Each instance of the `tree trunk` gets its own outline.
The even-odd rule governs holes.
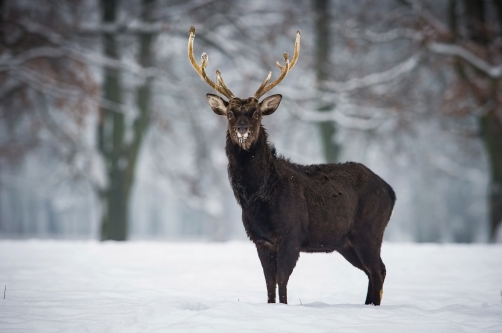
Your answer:
[[[101,110],[101,115],[98,127],[98,141],[100,152],[104,156],[108,179],[107,188],[101,192],[104,209],[102,220],[101,235],[101,240],[125,240],[127,233],[127,201],[128,197],[125,190],[126,185],[124,181],[124,160],[121,159],[122,156],[125,124],[124,114],[108,108],[104,107]],[[105,67],[104,70],[103,97],[110,102],[120,105],[122,104],[122,98],[121,73],[116,69]],[[111,33],[103,34],[104,52],[107,57],[115,59],[119,59],[119,52],[115,35]],[[114,0],[101,0],[102,16],[104,23],[112,23],[115,21],[117,9],[117,2]]]
[[[329,68],[330,36],[330,23],[329,0],[315,0],[313,3],[315,15],[315,34],[316,38],[315,45],[316,49],[315,54],[315,66],[318,95],[319,99],[323,93],[320,87],[322,82],[328,78]],[[337,162],[340,149],[339,145],[334,141],[336,132],[336,128],[334,123],[329,121],[319,123],[322,144],[326,162]],[[320,101],[317,111],[322,112],[328,112],[332,110],[333,105],[322,105]]]
[[[496,234],[498,227],[502,222],[502,119],[499,115],[497,108],[500,104],[497,98],[497,90],[500,86],[498,79],[493,79],[486,77],[484,79],[489,81],[489,91],[483,96],[478,95],[478,101],[480,106],[485,105],[488,101],[495,105],[494,109],[479,118],[480,130],[481,138],[484,144],[487,153],[491,176],[489,185],[490,239],[495,240]],[[486,32],[487,27],[486,16],[486,2],[475,0],[465,0],[464,4],[466,9],[465,14],[467,18],[466,27],[471,41],[486,48],[491,43]],[[497,9],[499,23],[502,24],[502,1],[498,0],[493,2]],[[502,35],[502,28],[499,32],[499,36]]]
[[[488,156],[491,174],[489,189],[490,230],[490,237],[493,242],[495,239],[498,228],[502,222],[502,121],[497,115],[495,111],[493,111],[480,118],[480,122],[481,136],[485,146]]]
[[[148,127],[151,104],[151,94],[152,78],[147,78],[143,84],[139,86],[136,92],[136,99],[138,110],[138,114],[132,125],[133,139],[129,142],[125,141],[126,122],[124,113],[102,107],[100,121],[98,127],[98,135],[99,149],[106,162],[108,181],[107,187],[101,194],[105,209],[102,220],[101,240],[127,240],[128,209],[131,190],[134,180],[137,162],[141,146]],[[120,73],[117,69],[104,68],[105,75],[103,87],[103,94],[105,99],[118,105],[122,104],[122,88],[120,80]],[[140,33],[139,38],[140,49],[139,54],[139,63],[144,67],[149,67],[153,64],[151,46],[154,35],[150,33]],[[115,59],[120,59],[115,34],[104,33],[104,48],[106,56]],[[114,23],[117,9],[117,1],[101,0],[104,23]],[[143,18],[148,21],[152,21],[152,16],[154,0],[143,0]]]
[[[148,76],[143,84],[137,88],[136,97],[137,106],[139,111],[139,116],[134,120],[133,129],[134,136],[132,142],[128,148],[128,163],[126,171],[127,173],[127,182],[129,185],[129,191],[133,183],[137,161],[142,142],[147,132],[149,122],[151,107],[151,94],[153,79]],[[153,66],[153,57],[151,48],[155,35],[151,33],[141,33],[139,36],[140,49],[139,54],[139,63],[144,68]],[[142,16],[145,21],[149,22],[153,22],[153,16],[155,0],[142,0],[143,10]]]

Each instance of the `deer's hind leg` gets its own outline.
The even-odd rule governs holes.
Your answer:
[[[342,248],[337,250],[345,259],[355,267],[358,268],[364,272],[368,278],[368,287],[366,299],[364,304],[371,304],[372,300],[372,295],[373,293],[371,280],[369,272],[364,266],[358,256],[354,248],[349,244],[348,244]]]
[[[369,280],[369,284],[367,298],[365,303],[368,304],[380,305],[383,292],[383,285],[386,273],[385,265],[383,263],[380,256],[381,239],[372,238],[368,237],[354,238],[351,245],[353,246],[356,254],[367,273]]]

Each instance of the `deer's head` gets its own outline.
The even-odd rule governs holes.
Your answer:
[[[261,124],[262,117],[272,114],[278,107],[281,101],[282,96],[278,94],[267,97],[260,102],[260,98],[283,80],[296,63],[299,55],[300,45],[300,31],[297,31],[294,53],[291,63],[289,61],[289,56],[286,52],[283,55],[285,61],[285,65],[277,64],[281,71],[281,73],[275,81],[268,83],[272,73],[270,72],[262,84],[252,96],[246,99],[235,97],[233,93],[228,89],[223,80],[219,70],[216,71],[217,83],[213,82],[207,75],[205,69],[208,63],[208,57],[206,53],[202,53],[200,65],[196,62],[193,53],[193,43],[195,35],[195,29],[192,25],[189,32],[188,51],[188,56],[192,65],[199,75],[204,80],[217,92],[225,96],[229,100],[227,101],[215,94],[207,94],[206,96],[212,110],[218,115],[226,117],[228,124],[228,129],[232,141],[243,149],[248,150],[258,137]]]

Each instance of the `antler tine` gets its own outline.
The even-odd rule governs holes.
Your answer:
[[[229,97],[226,95],[228,98],[234,97],[234,95],[227,87],[224,82],[222,78],[221,73],[218,69],[216,72],[216,75],[218,83],[225,91],[230,97]]]
[[[295,41],[295,47],[294,51],[293,58],[290,65],[290,70],[294,67],[298,59],[300,50],[300,30],[297,30],[297,33]]]
[[[228,98],[234,97],[233,93],[225,86],[221,77],[221,72],[218,80],[220,84],[214,83],[207,75],[205,69],[208,63],[208,55],[205,53],[202,54],[201,59],[201,65],[199,66],[196,61],[193,52],[193,43],[195,36],[195,27],[191,26],[189,31],[188,50],[188,56],[191,63],[193,67],[202,79],[206,81],[211,87]],[[217,78],[219,72],[217,70]]]
[[[300,46],[300,30],[297,30],[294,53],[291,63],[289,61],[289,56],[286,52],[283,55],[285,62],[284,66],[277,62],[277,66],[280,68],[281,72],[280,76],[275,80],[271,83],[267,85],[268,81],[269,81],[271,76],[271,71],[265,80],[252,97],[258,99],[277,85],[285,78],[288,73],[295,65],[297,61],[299,56]]]
[[[264,94],[261,94],[262,91],[270,79],[272,74],[271,70],[268,74],[268,75],[264,81],[258,89],[253,96],[254,97],[258,99],[260,95],[261,96]]]

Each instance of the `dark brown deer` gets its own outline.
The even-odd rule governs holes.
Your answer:
[[[248,237],[255,243],[265,276],[269,303],[275,303],[277,284],[279,288],[279,301],[287,304],[287,283],[301,252],[338,252],[353,265],[365,272],[369,279],[366,304],[380,305],[386,270],[380,256],[380,251],[384,230],[390,218],[396,198],[392,187],[361,163],[306,165],[295,164],[281,156],[277,156],[275,149],[267,140],[267,133],[261,122],[262,117],[270,115],[277,109],[282,99],[282,95],[272,95],[259,102],[259,98],[281,82],[297,62],[300,48],[300,31],[297,32],[293,59],[290,63],[288,54],[284,53],[285,66],[277,64],[281,71],[280,76],[270,84],[271,71],[253,96],[243,99],[234,96],[224,83],[220,72],[216,71],[217,84],[207,76],[205,69],[208,63],[208,56],[203,52],[200,66],[195,60],[193,53],[195,29],[192,25],[189,32],[188,53],[191,64],[200,76],[217,92],[227,97],[227,101],[214,94],[206,95],[211,108],[218,115],[226,117],[228,124],[226,140],[226,153],[229,161],[228,175],[235,196],[242,209],[242,219]]]

